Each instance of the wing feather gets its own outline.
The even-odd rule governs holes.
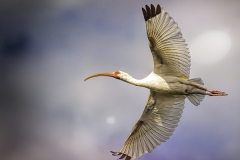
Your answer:
[[[161,13],[161,8],[159,4],[157,6],[156,15]]]
[[[170,15],[162,8],[158,8],[159,4],[157,7],[157,11],[153,5],[150,7],[146,5],[146,10],[143,11],[144,17],[145,17],[147,34],[149,41],[149,45],[153,55],[154,63],[154,72],[157,74],[164,74],[171,75],[188,78],[189,76],[191,62],[189,53],[185,39],[183,39],[181,31],[178,25]],[[157,13],[155,14],[152,13]]]
[[[152,91],[149,97],[148,102],[140,118],[131,131],[130,135],[127,139],[122,148],[119,152],[128,157],[131,157],[131,160],[139,158],[145,154],[151,152],[158,146],[163,142],[169,139],[173,133],[179,122],[184,108],[184,99],[187,98],[183,95],[177,95],[172,96],[168,95],[162,95]]]

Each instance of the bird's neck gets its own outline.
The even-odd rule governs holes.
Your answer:
[[[153,81],[155,81],[153,80],[157,77],[155,77],[155,73],[150,73],[146,78],[139,80],[132,77],[131,76],[126,78],[125,80],[124,78],[124,81],[133,85],[138,86],[149,88],[150,82]]]
[[[144,79],[138,80],[132,77],[127,77],[124,81],[133,85],[138,86],[144,87],[149,89],[158,90],[169,90],[169,87],[166,81],[161,77],[153,72],[151,73],[146,77]]]
[[[138,86],[143,86],[144,87],[145,86],[143,81],[141,80],[136,79],[132,77],[128,77],[127,79],[124,79],[124,81],[133,85]]]

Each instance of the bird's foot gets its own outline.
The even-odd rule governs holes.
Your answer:
[[[207,90],[211,93],[208,95],[213,96],[226,96],[228,95],[224,92],[216,90]]]

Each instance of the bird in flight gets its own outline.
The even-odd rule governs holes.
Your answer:
[[[225,92],[215,90],[211,90],[205,87],[200,77],[198,78],[189,79],[190,65],[190,56],[186,41],[182,36],[181,31],[174,19],[159,5],[155,7],[151,4],[150,6],[146,5],[142,10],[146,25],[146,28],[149,45],[153,57],[154,69],[145,79],[138,80],[123,71],[107,72],[92,75],[86,78],[85,81],[91,78],[99,76],[107,76],[115,78],[131,84],[137,86],[148,88],[150,90],[150,94],[144,110],[140,118],[133,127],[128,138],[119,152],[110,152],[115,156],[120,156],[119,159],[132,160],[139,158],[144,155],[153,151],[158,146],[170,138],[178,124],[180,120],[184,107],[185,97],[192,103],[197,106],[204,99],[205,95],[214,96],[227,96]]]

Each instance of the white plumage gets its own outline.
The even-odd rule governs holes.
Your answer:
[[[205,95],[216,96],[223,96],[228,95],[223,92],[215,90],[210,90],[204,87],[201,78],[189,79],[190,67],[190,57],[186,42],[182,37],[182,34],[177,24],[159,4],[156,8],[152,5],[150,7],[146,5],[146,9],[142,8],[143,13],[146,24],[147,35],[149,42],[149,46],[152,53],[154,64],[154,71],[145,78],[141,80],[135,79],[128,74],[122,71],[108,72],[95,74],[86,78],[85,80],[98,76],[108,76],[113,77],[134,85],[144,87],[150,89],[150,94],[145,108],[140,118],[134,126],[128,138],[119,152],[113,152],[111,151],[114,156],[120,156],[120,159],[132,160],[139,158],[145,154],[150,152],[163,142],[170,138],[179,122],[183,111],[185,98],[187,97],[194,105],[199,105],[204,98]]]

